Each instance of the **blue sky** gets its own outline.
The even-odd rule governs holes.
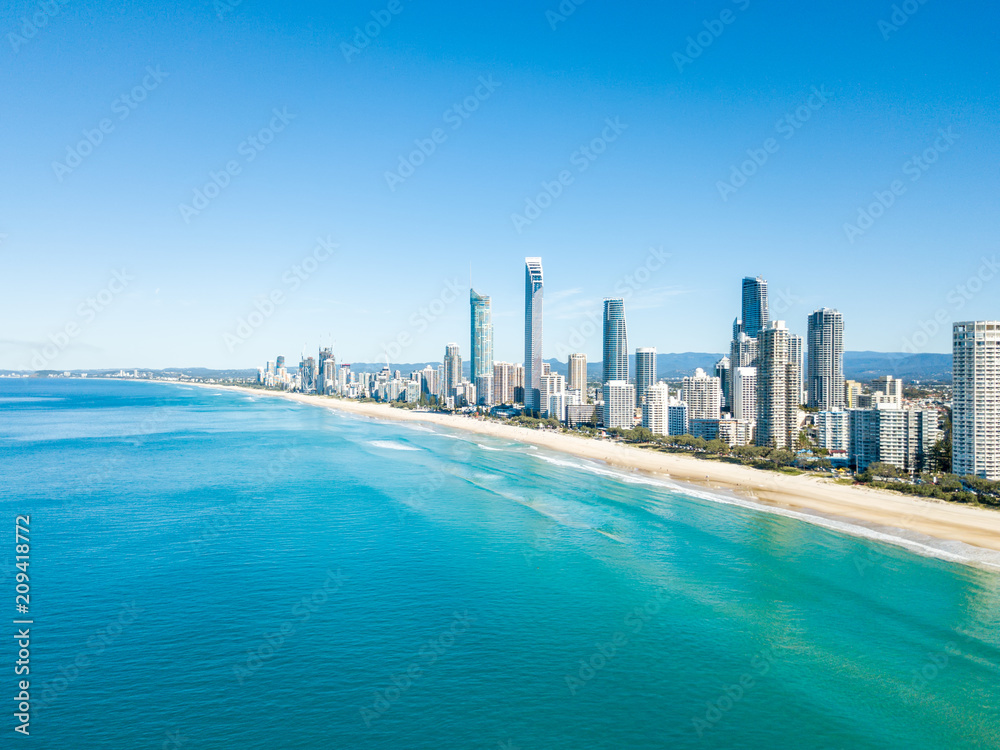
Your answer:
[[[560,3],[430,4],[414,0],[296,4],[200,2],[168,8],[72,1],[45,6],[16,0],[0,11],[0,90],[5,107],[0,123],[0,261],[2,269],[0,368],[47,367],[252,366],[333,339],[340,360],[375,361],[390,347],[395,363],[439,359],[449,340],[468,348],[468,279],[493,298],[497,360],[523,357],[523,258],[542,255],[546,274],[545,356],[578,349],[599,360],[601,342],[591,329],[602,298],[632,285],[626,304],[631,345],[667,351],[724,351],[744,274],[768,278],[780,317],[801,333],[813,308],[837,307],[844,313],[847,349],[949,351],[951,320],[1000,317],[1000,205],[997,10],[993,4],[910,0],[908,15],[881,1],[832,7],[747,0],[686,3],[675,9],[606,2]],[[651,247],[671,256],[641,284],[627,281],[650,259]],[[545,185],[558,194],[538,215],[525,211]],[[366,45],[344,50],[368,22],[379,28]],[[226,185],[191,212],[214,175]],[[858,213],[873,204],[878,215],[870,225]],[[240,327],[258,304],[268,312]],[[317,239],[338,245],[329,255]]]

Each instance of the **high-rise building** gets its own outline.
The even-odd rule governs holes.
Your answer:
[[[462,360],[460,354],[460,346],[456,343],[447,344],[444,359],[444,373],[443,394],[445,397],[454,395],[454,391],[462,382]]]
[[[519,403],[523,404],[525,400],[525,371],[522,363],[516,363],[514,366],[513,377],[514,403]]]
[[[493,369],[493,398],[492,400],[494,404],[513,404],[515,399],[514,394],[514,364],[507,362],[495,362]]]
[[[585,400],[587,387],[587,359],[585,354],[581,353],[569,354],[568,367],[568,390],[580,390]]]
[[[743,367],[756,367],[758,352],[758,339],[749,337],[745,332],[737,330],[731,345],[729,362],[729,397],[727,403],[728,408],[732,409],[735,391],[733,382],[736,369]]]
[[[685,377],[682,382],[681,399],[687,403],[689,411],[689,419],[721,419],[721,383],[718,377],[710,376],[702,369],[698,368],[694,376]]]
[[[635,426],[635,387],[626,380],[613,380],[604,384],[603,389],[604,398],[603,413],[603,421],[605,428],[610,429],[616,428],[631,429]]]
[[[938,439],[937,413],[931,410],[901,409],[890,403],[883,403],[872,409],[854,409],[849,411],[849,462],[858,471],[864,471],[871,464],[877,462],[889,464],[912,473],[929,469],[931,448]]]
[[[843,362],[844,348],[842,314],[836,310],[823,308],[813,312],[808,319],[808,357],[807,376],[808,406],[826,411],[845,407]]]
[[[485,395],[488,399],[492,394],[492,386],[489,393],[483,393],[479,386],[479,378],[493,375],[493,327],[491,313],[491,297],[478,294],[474,289],[470,289],[470,309],[471,331],[470,364],[470,381],[477,385],[477,392],[481,403]]]
[[[553,404],[552,397],[565,394],[565,379],[562,375],[554,373],[542,374],[540,385],[540,402],[542,406],[540,413],[540,417],[565,420],[565,397],[561,402],[557,401],[555,413],[553,413]]]
[[[858,396],[862,394],[862,387],[859,382],[851,380],[845,380],[845,404],[847,408],[857,408],[856,400]]]
[[[849,412],[842,410],[819,411],[815,416],[815,422],[818,446],[832,452],[846,454],[849,448]]]
[[[731,390],[732,386],[731,365],[731,359],[727,356],[723,356],[715,365],[714,375],[719,378],[722,388],[722,399],[723,409],[732,411],[733,405]]]
[[[745,277],[742,282],[742,331],[752,338],[759,336],[760,332],[767,327],[769,320],[767,281],[759,277]]]
[[[789,360],[798,368],[799,376],[798,388],[796,390],[797,396],[796,405],[802,405],[804,402],[804,390],[803,386],[805,373],[803,355],[803,337],[791,333],[789,341]]]
[[[757,365],[757,420],[755,440],[758,446],[790,449],[796,446],[798,429],[798,411],[801,388],[801,372],[799,367],[791,358],[791,335],[783,321],[772,321],[760,332]]]
[[[735,419],[753,423],[757,418],[757,369],[753,367],[741,367],[736,369],[733,375],[733,388],[732,397],[733,403],[732,414]]]
[[[603,335],[603,384],[612,381],[629,381],[628,345],[624,303],[623,298],[606,298],[604,302]]]
[[[886,375],[875,379],[871,383],[871,389],[874,395],[881,393],[883,398],[875,400],[881,402],[888,402],[893,404],[898,408],[902,408],[903,404],[903,381],[890,375]]]
[[[656,348],[636,348],[636,405],[640,407],[647,390],[655,384],[657,379]]]
[[[645,391],[645,399],[642,405],[642,426],[650,430],[656,435],[669,435],[668,409],[670,397],[669,388],[666,384],[654,384]]]
[[[1000,482],[1000,321],[970,321],[955,323],[953,327],[953,462],[952,470],[955,474],[976,476]]]
[[[671,398],[668,402],[667,412],[668,430],[668,434],[672,436],[690,434],[690,427],[689,412],[687,403],[681,400]]]
[[[316,361],[313,357],[303,357],[300,361],[299,371],[300,381],[300,391],[304,393],[312,392],[316,390],[316,384],[318,377],[318,369]]]
[[[524,361],[525,383],[524,403],[527,410],[540,411],[540,380],[542,373],[542,352],[543,274],[541,258],[525,258],[525,348]]]

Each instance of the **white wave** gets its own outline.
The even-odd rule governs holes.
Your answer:
[[[369,441],[366,443],[374,447],[390,450],[407,451],[419,451],[420,448],[393,441],[379,440],[375,440]]]
[[[484,445],[485,444],[477,443],[476,444],[478,447],[484,450],[494,452],[500,452],[503,450],[500,448],[496,448]]]
[[[800,520],[830,530],[903,548],[920,555],[957,563],[979,565],[1000,571],[1000,553],[954,541],[942,540],[919,533],[888,526],[870,526],[825,516],[818,513],[798,511],[765,504],[741,496],[733,492],[704,490],[665,479],[660,479],[613,470],[581,460],[565,460],[539,453],[535,457],[550,464],[583,471],[629,483],[656,486],[684,496]]]

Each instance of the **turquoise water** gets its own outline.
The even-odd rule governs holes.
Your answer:
[[[7,740],[39,748],[519,748],[1000,748],[1000,576],[790,519],[713,501],[524,445],[355,418],[275,399],[164,384],[52,380],[0,381],[0,484],[4,524],[31,515],[32,737]],[[13,606],[13,536],[2,535],[0,584]],[[14,690],[12,639],[6,638],[3,690]],[[14,735],[9,709],[2,734]]]

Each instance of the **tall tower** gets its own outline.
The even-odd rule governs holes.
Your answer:
[[[583,399],[586,400],[587,382],[587,359],[585,354],[581,353],[574,353],[569,355],[568,367],[569,377],[567,387],[570,390],[579,390]]]
[[[769,321],[767,281],[759,277],[745,277],[742,282],[742,316],[741,320],[743,330],[749,337],[757,337],[763,329],[767,327]]]
[[[627,332],[623,298],[605,298],[604,303],[603,340],[603,382],[616,381],[629,381],[629,376]]]
[[[470,379],[471,383],[477,383],[477,378],[493,375],[493,326],[491,316],[491,297],[478,294],[474,289],[470,289],[471,335],[470,360]]]
[[[656,382],[657,377],[656,354],[656,348],[636,348],[636,405],[641,406],[646,393]]]
[[[525,381],[524,386],[524,403],[526,408],[536,412],[540,411],[540,389],[542,370],[543,279],[542,263],[540,257],[527,257],[525,261],[525,343],[524,366]]]
[[[791,335],[783,321],[774,321],[760,332],[757,365],[757,424],[755,441],[758,446],[777,448],[794,448],[798,429],[799,394],[801,390],[801,369],[792,359]]]
[[[953,331],[953,473],[960,475],[972,475],[1000,482],[1000,321],[954,322]]]
[[[808,320],[808,355],[807,376],[808,406],[826,411],[845,407],[843,364],[844,345],[843,340],[843,317],[839,311],[823,308],[812,313]]]
[[[444,366],[444,387],[443,394],[445,397],[453,395],[454,388],[462,383],[462,362],[460,354],[460,346],[456,343],[451,343],[446,346],[443,364]]]

